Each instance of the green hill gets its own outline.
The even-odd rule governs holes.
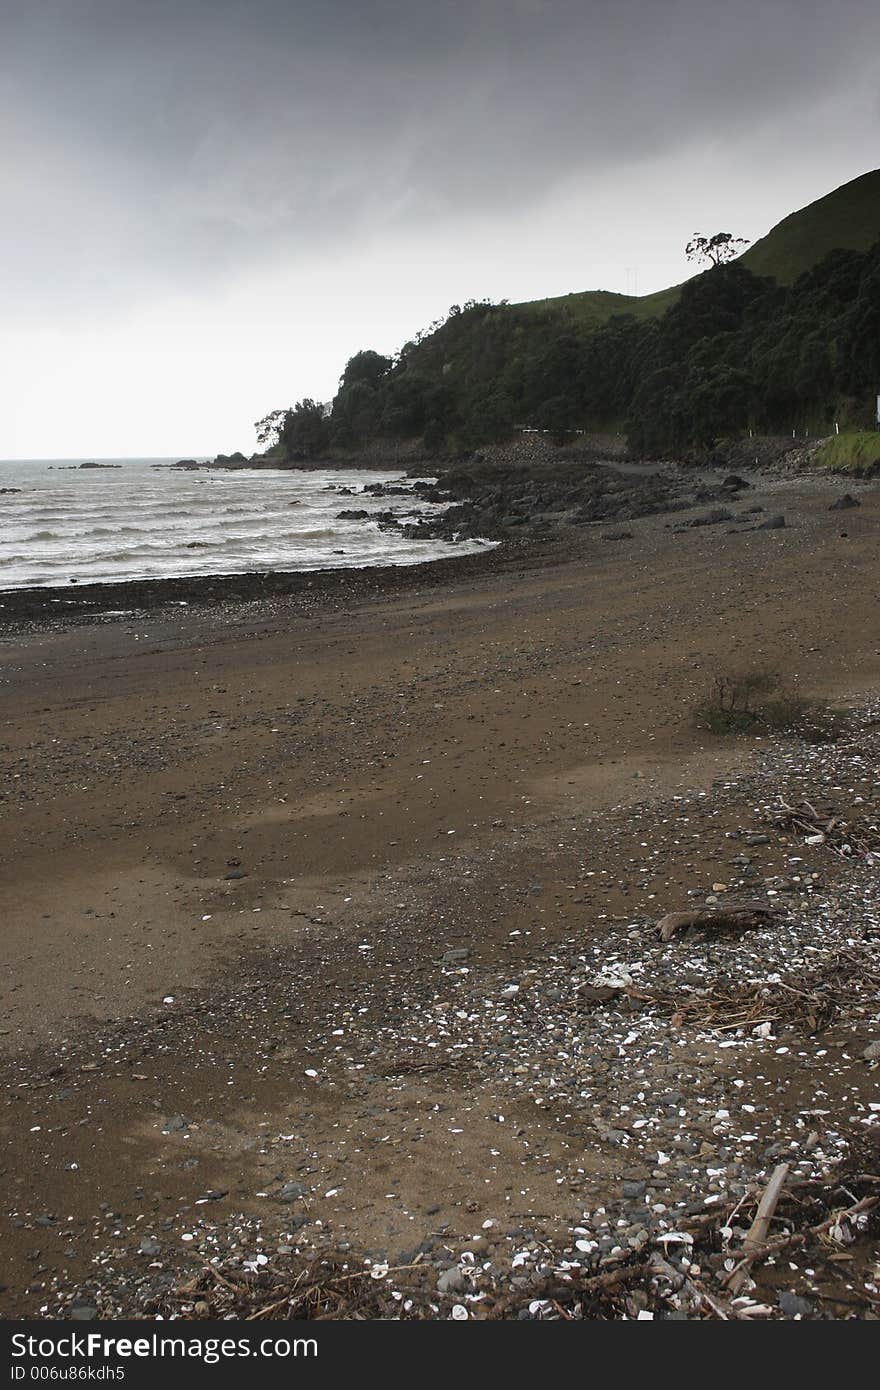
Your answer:
[[[579,292],[553,298],[524,302],[520,307],[537,311],[560,312],[580,329],[590,332],[602,326],[614,314],[628,314],[640,320],[661,316],[678,298],[681,286],[675,286],[649,295],[637,297],[602,290]]]
[[[738,261],[755,275],[771,277],[782,284],[790,284],[803,272],[810,269],[831,251],[840,248],[866,252],[880,236],[880,169],[865,174],[785,218],[740,257]],[[636,297],[596,290],[572,293],[564,296],[529,302],[522,307],[561,312],[583,330],[593,331],[615,314],[627,313],[641,320],[661,316],[680,296],[681,284],[646,296]]]
[[[845,429],[870,429],[880,374],[880,170],[864,175],[787,218],[737,260],[696,274],[680,285],[642,298],[594,291],[520,304],[469,301],[402,346],[393,359],[367,349],[349,359],[330,411],[308,398],[261,421],[261,438],[287,459],[322,458],[332,451],[351,454],[380,441],[420,440],[431,455],[461,454],[508,437],[519,427],[538,428],[562,441],[573,432],[626,431],[630,446],[646,458],[712,448],[718,439],[753,434],[828,433],[835,422]]]
[[[784,219],[744,253],[739,261],[755,275],[771,277],[783,284],[790,284],[802,273],[811,269],[831,251],[840,248],[866,252],[880,236],[880,169],[865,174]]]

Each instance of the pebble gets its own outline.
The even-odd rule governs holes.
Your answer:
[[[457,1266],[445,1270],[440,1273],[437,1280],[437,1289],[440,1294],[452,1294],[463,1293],[467,1287],[466,1280]]]
[[[787,1291],[782,1291],[778,1296],[778,1304],[781,1311],[786,1317],[792,1317],[810,1315],[814,1310],[814,1304],[802,1297]]]

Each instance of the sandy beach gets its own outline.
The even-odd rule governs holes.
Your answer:
[[[880,685],[880,488],[865,484],[852,511],[828,510],[844,488],[827,480],[767,477],[748,499],[786,517],[784,530],[672,529],[668,515],[628,522],[633,537],[609,543],[594,526],[568,537],[395,572],[253,580],[144,594],[82,592],[63,611],[32,595],[0,610],[3,782],[2,1019],[4,1316],[141,1315],[212,1260],[315,1255],[416,1266],[414,1288],[437,1300],[437,1269],[455,1268],[462,1248],[499,1266],[524,1243],[563,1247],[580,1221],[621,1197],[678,1188],[653,1176],[664,1142],[640,1145],[634,1070],[592,1042],[594,1092],[561,1105],[519,1082],[559,1026],[553,1055],[573,1053],[555,1011],[578,952],[655,951],[654,921],[726,887],[774,776],[797,776],[797,755],[785,741],[715,738],[695,728],[691,712],[718,673],[780,671],[805,694],[867,710]],[[782,1130],[798,1137],[816,1056],[755,1046],[735,1055],[694,1033],[687,1058],[667,1052],[665,1080],[645,1071],[641,1089],[682,1092],[702,1114],[723,1107],[711,1089],[734,1074],[754,1100],[752,1157],[728,1181],[750,1182]],[[819,1129],[844,1128],[872,1081],[860,1052],[875,1036],[868,1014],[825,1039],[841,1059]],[[546,1026],[516,1061],[517,1027],[502,1007],[549,971],[537,1011]],[[792,877],[791,848],[774,836],[745,850],[756,886]],[[852,866],[816,854],[816,890],[858,892]],[[627,1143],[608,1142],[594,1120],[623,1106]],[[797,918],[804,892],[801,872],[780,894]],[[880,777],[863,749],[866,797]],[[727,982],[741,967],[715,961]],[[460,1287],[449,1275],[440,1304]]]

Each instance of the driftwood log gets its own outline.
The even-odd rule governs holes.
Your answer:
[[[763,904],[754,903],[715,909],[707,908],[669,913],[657,922],[660,941],[668,941],[678,932],[692,927],[700,929],[717,930],[754,928],[764,926],[773,921],[779,910]]]
[[[745,1238],[742,1252],[743,1262],[731,1275],[727,1285],[736,1295],[748,1280],[748,1257],[755,1258],[758,1251],[766,1244],[771,1222],[780,1198],[789,1170],[789,1163],[783,1163],[776,1167],[761,1197],[755,1218]]]

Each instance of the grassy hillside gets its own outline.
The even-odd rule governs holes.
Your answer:
[[[880,236],[880,169],[865,174],[784,219],[739,258],[740,263],[756,275],[770,277],[783,284],[790,284],[804,271],[810,269],[832,250],[839,248],[866,251]],[[613,314],[630,314],[640,320],[661,316],[680,296],[681,286],[677,285],[647,296],[635,297],[598,290],[586,291],[528,303],[522,307],[563,312],[569,320],[585,331],[592,331],[604,324]]]
[[[844,472],[856,475],[869,476],[880,472],[880,432],[861,431],[863,432],[846,433],[830,438],[821,445],[816,457],[819,465],[835,472]]]
[[[745,252],[740,260],[753,274],[771,277],[784,284],[790,284],[803,272],[810,269],[832,250],[839,248],[867,251],[880,236],[880,168],[861,176],[786,218]]]
[[[590,332],[602,326],[614,314],[629,314],[640,320],[661,316],[679,298],[680,286],[674,286],[647,296],[638,297],[598,290],[582,292],[543,300],[527,302],[519,307],[541,311],[560,312],[582,331]]]

